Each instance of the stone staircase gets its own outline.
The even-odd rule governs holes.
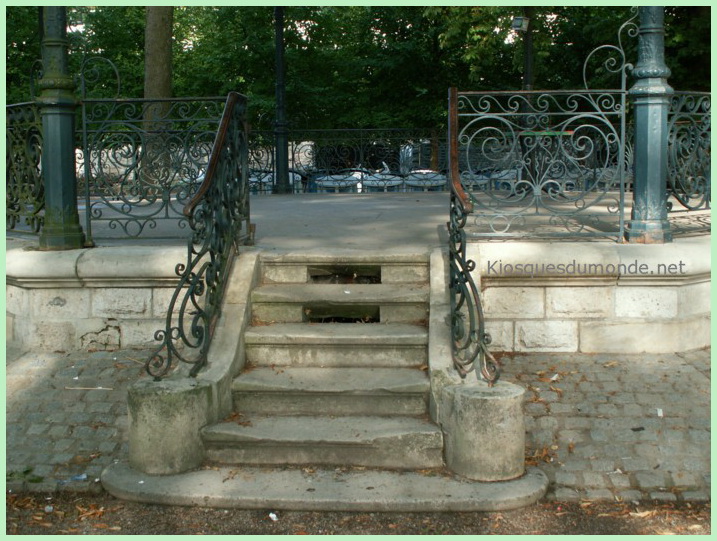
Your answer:
[[[208,461],[220,464],[350,466],[398,469],[423,469],[443,466],[443,438],[440,428],[428,416],[430,385],[427,369],[428,357],[429,255],[355,255],[342,257],[263,254],[261,260],[259,285],[251,292],[252,324],[244,334],[246,365],[231,385],[235,413],[227,420],[201,430]]]

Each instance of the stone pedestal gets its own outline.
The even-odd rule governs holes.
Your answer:
[[[524,389],[514,384],[499,381],[492,388],[483,382],[477,382],[447,387],[444,392],[444,403],[450,410],[443,420],[445,457],[448,468],[461,476],[478,481],[504,481],[520,477],[525,472],[525,427],[522,405]]]
[[[130,387],[128,395],[129,419],[129,461],[131,467],[142,473],[159,475],[180,473],[199,467],[204,457],[204,450],[199,430],[207,424],[210,419],[212,408],[212,390],[210,384],[190,378],[184,378],[180,380],[165,380],[158,382],[147,380],[138,382]]]

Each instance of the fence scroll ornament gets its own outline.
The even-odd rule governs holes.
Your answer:
[[[236,93],[229,93],[203,181],[197,192],[183,210],[192,231],[192,236],[188,243],[187,261],[177,265],[175,271],[180,279],[172,297],[167,314],[165,328],[156,332],[154,338],[162,343],[146,362],[146,371],[157,380],[168,374],[174,364],[174,359],[192,365],[189,376],[195,376],[206,363],[209,346],[220,311],[229,272],[239,245],[252,243],[253,227],[249,222],[249,207],[247,165],[247,146],[245,124],[246,98]]]
[[[44,220],[44,185],[41,173],[42,137],[42,124],[39,108],[34,102],[6,106],[6,230],[26,230],[32,233],[37,233],[41,230]]]
[[[623,32],[634,37],[637,29],[633,18],[623,25],[618,33],[619,46],[607,45],[596,48],[586,59],[583,69],[584,89],[575,91],[459,92],[453,87],[449,92],[449,150],[450,182],[449,259],[453,364],[462,377],[475,370],[491,385],[501,376],[499,364],[487,349],[491,339],[486,331],[479,290],[472,275],[477,265],[467,257],[468,219],[472,218],[471,235],[480,236],[615,236],[622,238],[624,231],[624,198],[626,181],[629,177],[626,144],[626,73],[632,66],[627,63],[622,41]],[[614,90],[590,90],[588,66],[605,57],[600,66],[601,73],[619,77],[619,87]]]
[[[711,102],[709,93],[696,93],[676,92],[672,97],[668,117],[668,191],[682,207],[688,210],[710,209],[711,199]],[[672,202],[667,202],[672,211]]]
[[[113,62],[101,57],[90,57],[83,62],[79,80],[81,95],[81,150],[77,157],[86,207],[86,234],[92,238],[92,225],[106,224],[104,230],[132,238],[167,235],[172,226],[185,231],[187,224],[181,210],[198,190],[206,168],[225,98],[120,99],[120,76]],[[169,224],[170,228],[161,228],[161,224]]]

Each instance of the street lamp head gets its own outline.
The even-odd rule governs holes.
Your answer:
[[[520,17],[514,17],[512,21],[511,28],[517,32],[527,32],[529,27],[529,23],[530,19],[527,17],[518,16]]]

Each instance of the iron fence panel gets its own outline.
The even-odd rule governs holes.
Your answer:
[[[711,101],[709,93],[698,93],[676,92],[671,100],[668,116],[668,192],[683,209],[690,210],[709,209],[711,203]]]
[[[44,201],[44,187],[41,164],[42,148],[42,123],[39,108],[35,102],[11,105],[6,107],[6,229],[34,233],[39,233],[43,225]]]

